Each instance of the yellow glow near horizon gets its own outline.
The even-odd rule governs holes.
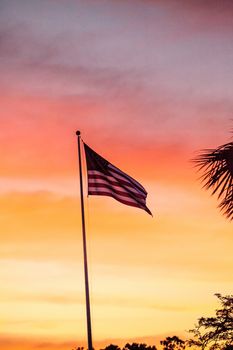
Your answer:
[[[174,189],[170,203],[170,208],[163,202],[163,190],[150,185],[150,194],[156,193],[161,212],[155,220],[139,210],[135,216],[136,211],[105,198],[89,198],[87,205],[88,244],[93,324],[93,335],[96,342],[106,339],[132,339],[143,333],[144,338],[160,334],[179,333],[192,327],[197,318],[204,313],[213,312],[214,299],[213,294],[217,292],[230,293],[231,283],[230,279],[231,261],[227,258],[231,256],[230,237],[230,225],[219,216],[210,223],[208,219],[208,211],[217,210],[210,207],[208,200],[205,205],[200,198],[205,196],[201,192],[191,197],[192,193]],[[22,194],[3,194],[1,201],[1,209],[6,235],[2,245],[1,278],[3,285],[1,296],[1,315],[2,331],[6,336],[14,333],[14,337],[30,334],[36,337],[47,337],[65,342],[71,339],[84,339],[86,334],[84,289],[82,259],[82,246],[78,202],[74,197],[31,192]],[[203,206],[205,213],[200,215],[197,209]],[[178,216],[180,210],[185,214],[181,221]],[[190,221],[190,213],[199,220]],[[224,238],[217,233],[224,230]],[[218,253],[220,248],[224,252],[224,256]],[[12,209],[16,220],[12,221]],[[205,235],[198,230],[205,230]]]

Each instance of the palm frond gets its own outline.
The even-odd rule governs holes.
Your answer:
[[[233,142],[222,145],[216,149],[206,149],[201,152],[193,161],[198,170],[203,172],[200,178],[203,183],[204,188],[212,190],[212,196],[216,193],[218,194],[218,199],[221,200],[219,207],[223,214],[224,215],[231,220],[233,219]]]

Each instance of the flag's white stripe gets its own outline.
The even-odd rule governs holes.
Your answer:
[[[135,186],[135,185],[122,175],[117,174],[114,172],[112,172],[109,168],[109,173],[114,177],[117,179],[125,181],[134,188],[135,188],[139,191],[138,192],[144,195],[147,195],[147,192],[143,189],[142,191],[141,187],[139,188]]]
[[[108,172],[112,174],[112,176],[106,175],[103,173],[99,171],[95,170],[88,170],[88,175],[96,175],[104,177],[107,179],[109,179],[111,181],[116,181],[118,180],[126,182],[127,186],[131,187],[133,190],[133,188],[137,190],[141,195],[146,196],[147,194],[147,192],[143,190],[144,191],[142,191],[132,184],[132,182],[128,182],[130,181],[126,178],[110,171]]]
[[[98,175],[106,178],[111,181],[117,181],[115,177],[107,175],[105,173],[95,170],[88,170],[88,175]],[[131,185],[132,186],[132,184],[130,184],[126,179],[125,181]]]
[[[108,193],[114,197],[114,198],[123,200],[133,204],[137,204],[140,207],[144,207],[143,203],[139,202],[138,201],[131,198],[132,197],[120,195],[109,189],[105,187],[102,188],[98,187],[91,187],[89,192],[94,191],[101,194],[102,193]]]
[[[121,199],[116,197],[115,194],[106,193],[106,192],[97,193],[94,191],[88,193],[91,195],[108,196],[113,198],[121,203],[125,204],[126,205],[135,207],[143,209],[147,211],[148,210],[146,206],[147,205],[142,205],[138,203],[134,203],[127,201],[127,197],[126,199]]]
[[[110,163],[108,164],[108,168],[112,169],[112,170],[120,175],[121,175],[127,178],[131,181],[136,185],[140,187],[141,189],[142,190],[146,192],[145,188],[137,181],[133,178],[122,171],[114,166]]]
[[[136,189],[134,188],[136,187],[127,186],[123,186],[120,184],[112,184],[112,183],[107,181],[107,180],[96,178],[89,178],[88,180],[88,184],[97,184],[95,183],[101,184],[105,184],[110,186],[117,190],[119,190],[123,192],[125,192],[129,194],[131,192],[139,195],[144,197],[145,198],[146,196]],[[115,179],[111,180],[114,181],[114,180]],[[107,178],[109,178],[108,176]],[[115,181],[116,183],[116,180]],[[130,191],[127,191],[128,190]]]
[[[95,190],[93,191],[105,192],[105,188],[106,189],[112,193],[116,193],[115,194],[123,197],[128,199],[129,198],[144,205],[146,204],[146,199],[144,198],[138,197],[138,195],[136,194],[130,193],[126,191],[125,191],[121,188],[114,186],[103,184],[99,184],[97,187],[96,184],[91,183],[88,183],[88,188],[90,191]]]

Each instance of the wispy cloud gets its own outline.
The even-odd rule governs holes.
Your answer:
[[[164,305],[160,303],[155,303],[151,300],[147,301],[143,298],[127,297],[123,297],[119,295],[113,295],[109,296],[107,295],[101,295],[93,296],[93,304],[96,306],[105,306],[109,305],[114,306],[118,305],[118,307],[125,308],[140,308],[160,311],[173,312],[185,312],[189,311],[193,309],[193,307],[188,305],[178,305],[170,304]],[[8,292],[6,295],[1,295],[0,302],[10,302],[37,303],[45,303],[63,305],[67,305],[84,304],[84,293],[79,292],[74,294],[73,293],[61,294],[41,294],[43,293],[37,294],[16,293],[12,294]]]

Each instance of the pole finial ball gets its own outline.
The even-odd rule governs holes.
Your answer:
[[[82,135],[81,134],[81,133],[78,129],[76,132],[77,137],[78,136]]]

